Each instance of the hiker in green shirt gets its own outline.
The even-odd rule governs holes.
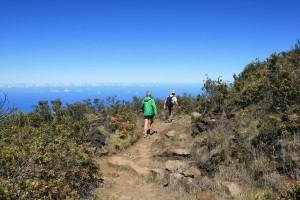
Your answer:
[[[157,114],[157,110],[155,102],[153,98],[152,97],[150,92],[148,92],[147,91],[146,96],[143,100],[141,106],[142,109],[144,114],[144,137],[147,137],[148,123],[149,120],[150,122],[150,124],[149,128],[150,131],[153,123],[153,117]]]

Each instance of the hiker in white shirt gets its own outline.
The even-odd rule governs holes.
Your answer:
[[[172,122],[174,115],[176,112],[177,111],[173,108],[177,107],[175,106],[179,107],[179,102],[178,104],[177,97],[174,95],[176,94],[176,90],[172,90],[171,94],[165,99],[164,104],[164,109],[168,109],[169,113],[168,111],[168,117],[166,121],[164,122]]]

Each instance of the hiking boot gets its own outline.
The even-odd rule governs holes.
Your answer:
[[[147,134],[152,135],[155,133],[157,133],[157,131],[155,131],[152,129],[148,129],[147,132]]]

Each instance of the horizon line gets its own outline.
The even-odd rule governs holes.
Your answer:
[[[77,83],[73,82],[75,83],[6,83],[0,83],[0,88],[22,88],[41,87],[70,87],[89,86],[94,86],[92,87],[101,86],[124,86],[122,87],[138,85],[142,87],[148,86],[150,85],[169,84],[203,84],[203,82],[171,82],[173,83],[167,82],[144,82],[128,83],[124,82],[124,83],[121,82],[119,83]]]

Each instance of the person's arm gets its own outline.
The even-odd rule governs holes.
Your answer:
[[[166,109],[167,108],[166,103],[167,99],[165,99],[164,102],[164,109]]]
[[[157,110],[156,105],[154,100],[153,98],[153,103],[152,103],[154,114],[155,115],[157,115]]]
[[[179,105],[177,97],[176,96],[175,102],[176,106],[180,107],[180,105]]]
[[[144,101],[142,101],[141,106],[142,111],[144,112]]]

